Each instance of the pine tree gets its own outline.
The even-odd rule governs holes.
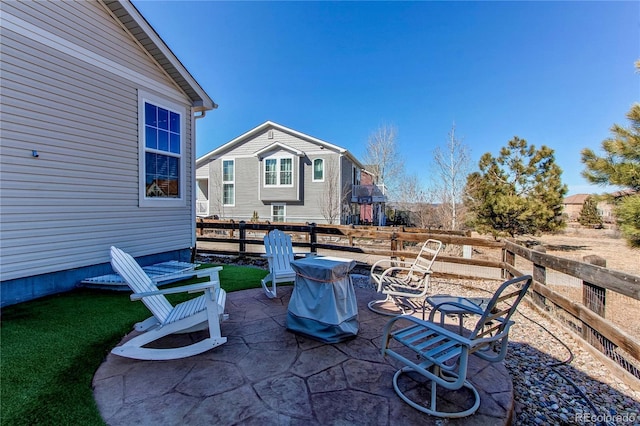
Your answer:
[[[581,210],[579,214],[578,221],[581,225],[586,226],[597,228],[601,228],[603,224],[602,217],[597,208],[597,203],[594,197],[589,196],[585,200]]]
[[[616,124],[611,129],[612,136],[602,142],[602,148],[606,153],[602,156],[596,155],[593,150],[586,148],[582,151],[582,162],[587,166],[582,174],[590,182],[598,184],[623,186],[631,190],[629,195],[616,200],[614,211],[618,224],[623,235],[631,247],[640,247],[640,104],[635,103],[626,116],[632,124],[628,129]]]
[[[542,232],[554,231],[566,226],[562,214],[564,196],[568,189],[561,181],[561,169],[555,162],[553,150],[543,145],[538,151],[533,145],[529,146],[526,140],[515,137],[502,148],[498,157],[494,157],[489,153],[482,155],[479,165],[480,171],[473,173],[468,176],[465,194],[465,204],[470,215],[468,222],[478,233],[491,233],[494,237],[506,235],[511,236],[529,234],[537,235]]]

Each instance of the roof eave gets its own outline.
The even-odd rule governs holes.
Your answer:
[[[127,30],[154,59],[176,83],[191,100],[194,111],[205,111],[215,109],[219,107],[202,88],[153,28],[129,0],[101,0],[105,5]]]

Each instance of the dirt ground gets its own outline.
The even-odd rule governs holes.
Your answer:
[[[620,235],[618,231],[610,229],[589,229],[573,227],[568,227],[560,233],[553,235],[543,235],[534,239],[545,247],[546,253],[565,258],[582,261],[584,256],[595,255],[605,258],[607,268],[640,276],[640,249],[631,249]]]

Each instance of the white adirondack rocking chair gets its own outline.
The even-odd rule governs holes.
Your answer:
[[[120,274],[134,293],[129,297],[132,301],[141,300],[153,314],[153,316],[135,325],[135,330],[143,333],[114,348],[111,352],[123,357],[146,360],[164,360],[188,357],[204,352],[225,343],[227,338],[221,336],[220,319],[227,319],[223,313],[226,300],[226,292],[220,288],[218,272],[222,267],[209,268],[198,272],[198,277],[209,276],[211,281],[196,284],[159,290],[150,278],[132,256],[115,247],[111,247],[111,264],[115,271]],[[183,333],[208,329],[209,337],[193,344],[175,348],[150,348],[146,345],[170,334]],[[201,296],[173,306],[169,302],[164,295],[183,292],[205,292]]]
[[[262,255],[268,259],[269,269],[269,273],[265,278],[261,280],[261,284],[268,298],[275,298],[277,295],[276,284],[286,282],[294,282],[296,274],[292,268],[291,263],[294,259],[294,254],[292,246],[291,237],[287,234],[277,229],[276,228],[263,237],[266,254]],[[271,286],[266,285],[271,281]]]

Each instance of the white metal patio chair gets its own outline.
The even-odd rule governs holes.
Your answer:
[[[132,256],[115,247],[111,247],[111,264],[115,271],[121,275],[133,292],[130,297],[132,301],[141,300],[153,315],[147,319],[135,325],[135,330],[143,333],[112,349],[113,354],[129,358],[148,360],[164,360],[188,357],[201,353],[225,343],[227,339],[221,336],[220,321],[227,317],[223,314],[226,300],[226,292],[220,288],[218,273],[223,267],[208,268],[197,272],[200,277],[209,276],[210,281],[196,284],[159,290],[154,283]],[[191,332],[205,329],[209,330],[209,337],[190,345],[174,348],[151,348],[146,345],[170,334]],[[204,292],[203,295],[172,306],[164,295],[185,292]]]
[[[264,240],[265,254],[262,256],[268,258],[269,273],[261,280],[261,284],[268,298],[275,298],[277,294],[276,284],[286,282],[294,282],[296,274],[290,265],[294,259],[294,255],[291,238],[289,235],[277,229],[274,229],[264,236]],[[271,286],[267,286],[270,281]]]
[[[480,396],[472,383],[467,380],[469,356],[474,355],[490,362],[501,362],[506,356],[509,330],[513,323],[511,317],[531,284],[532,280],[531,276],[526,275],[504,282],[494,294],[483,311],[474,309],[469,314],[476,314],[479,318],[468,336],[461,335],[433,322],[434,317],[440,306],[453,304],[462,309],[467,305],[449,302],[434,306],[428,322],[411,316],[399,316],[390,320],[384,328],[382,343],[382,354],[390,356],[404,365],[393,376],[393,386],[400,398],[413,407],[430,415],[441,417],[463,417],[473,414],[480,406]],[[473,403],[471,407],[457,412],[439,411],[438,406],[438,389],[458,390],[464,387],[473,393]],[[424,385],[410,386],[406,382],[400,383],[399,377],[408,373],[416,373],[428,381]],[[423,389],[428,385],[428,398],[424,397]],[[402,328],[395,327],[398,322],[408,323]]]
[[[434,239],[429,239],[422,246],[414,261],[412,262],[383,259],[373,264],[370,274],[371,278],[377,287],[377,291],[385,295],[386,299],[374,300],[368,303],[369,309],[379,314],[395,316],[401,314],[412,314],[416,308],[410,299],[419,299],[421,304],[428,292],[431,269],[442,247],[442,242]]]

